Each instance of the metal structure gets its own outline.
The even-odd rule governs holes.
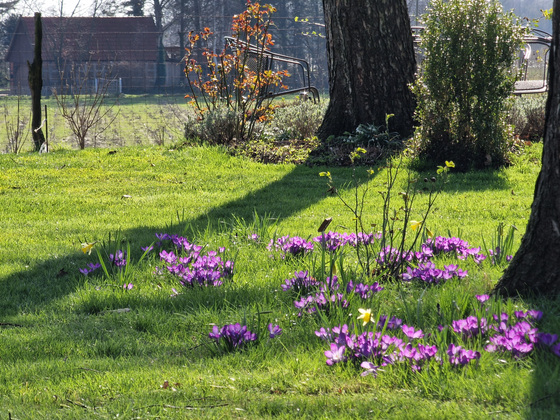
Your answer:
[[[234,51],[240,50],[247,55],[246,64],[252,71],[274,71],[290,66],[298,72],[301,79],[297,78],[292,79],[296,85],[287,89],[280,89],[275,86],[266,86],[260,94],[262,99],[298,93],[303,97],[312,99],[316,104],[320,101],[318,89],[311,85],[310,70],[309,64],[306,60],[277,53],[275,53],[268,49],[264,49],[240,40],[229,36],[225,38],[226,45]]]

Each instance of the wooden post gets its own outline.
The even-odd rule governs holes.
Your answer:
[[[45,141],[45,137],[42,130],[41,103],[41,93],[43,84],[42,75],[42,30],[41,13],[35,13],[34,18],[35,37],[34,54],[34,58],[32,63],[27,62],[29,71],[28,76],[28,81],[31,93],[32,105],[32,137],[34,142],[35,150],[38,152]]]

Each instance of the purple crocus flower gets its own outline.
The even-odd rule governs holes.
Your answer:
[[[406,324],[401,326],[401,328],[403,332],[410,340],[423,338],[424,336],[422,330],[416,330],[411,326],[407,326]]]
[[[478,301],[482,303],[483,303],[489,300],[489,295],[484,294],[482,295],[477,295],[475,296]]]
[[[553,345],[557,340],[558,339],[558,335],[557,334],[545,333],[537,333],[537,340],[538,344],[549,347]]]
[[[269,337],[272,339],[282,334],[282,329],[278,326],[280,325],[274,325],[271,323],[269,323],[268,326],[269,333]]]
[[[119,267],[123,267],[127,265],[127,261],[126,260],[127,256],[126,252],[121,251],[123,250],[118,250],[114,253],[116,254],[111,254],[109,255],[109,259],[115,266]]]
[[[347,359],[344,355],[347,346],[341,345],[340,347],[335,343],[330,343],[330,351],[325,351],[324,353],[327,359],[326,363],[330,366],[340,362],[343,362]]]
[[[80,272],[86,276],[90,273],[96,270],[101,267],[101,264],[99,263],[88,263],[86,268],[79,269]]]
[[[374,375],[372,376],[377,377],[377,371],[379,367],[370,362],[366,361],[363,361],[360,366],[365,369],[367,369],[365,371],[361,373],[361,376]]]

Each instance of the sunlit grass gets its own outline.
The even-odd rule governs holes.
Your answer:
[[[322,317],[298,317],[291,297],[281,290],[281,284],[296,271],[312,267],[312,260],[270,258],[266,245],[271,237],[288,234],[311,238],[325,217],[334,218],[329,230],[352,232],[353,220],[337,198],[329,195],[320,168],[288,165],[264,165],[229,156],[219,148],[136,147],[119,149],[111,155],[108,149],[0,156],[0,218],[2,225],[0,248],[0,378],[0,416],[15,418],[151,418],[226,418],[235,417],[258,418],[553,418],[557,414],[559,359],[549,353],[538,353],[520,361],[484,353],[478,365],[455,370],[433,369],[416,375],[401,366],[389,367],[377,377],[360,377],[359,366],[325,366],[325,345],[313,332],[324,325]],[[458,235],[476,247],[490,241],[499,222],[517,225],[516,244],[525,228],[539,166],[540,145],[535,145],[509,169],[461,174],[452,173],[427,224],[438,235]],[[377,297],[368,304],[384,313],[396,314],[425,329],[437,327],[437,304],[449,311],[457,304],[457,316],[470,311],[474,295],[490,292],[502,269],[486,264],[481,271],[474,262],[458,263],[470,272],[465,282],[452,281],[425,291],[420,285],[399,290],[394,284],[385,284],[388,293]],[[179,233],[212,250],[224,246],[235,260],[234,280],[216,288],[183,289],[174,277],[153,275],[164,264],[152,253],[140,265],[141,247],[156,241],[154,233]],[[263,322],[275,322],[284,329],[281,336],[238,353],[216,355],[207,339],[212,326],[252,320],[260,313]],[[107,253],[130,246],[132,261],[126,276],[104,276],[100,270],[85,277],[77,271]],[[508,310],[536,307],[546,313],[539,331],[560,332],[558,303],[542,301],[509,301],[502,306]],[[364,217],[378,223],[383,170],[370,181],[370,193]],[[328,168],[339,185],[349,184],[353,170]],[[90,256],[80,251],[82,242],[96,242]],[[252,232],[263,234],[263,244],[256,244],[246,238]],[[342,187],[343,197],[352,199],[353,189]],[[365,180],[365,168],[355,172]],[[129,290],[122,288],[124,282],[135,285]],[[416,212],[422,212],[422,196]]]

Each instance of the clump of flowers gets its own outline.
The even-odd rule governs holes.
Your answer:
[[[381,316],[376,322],[370,309],[360,308],[358,318],[365,330],[359,334],[358,328],[346,325],[330,328],[321,328],[314,334],[329,343],[329,350],[324,352],[327,365],[349,362],[359,365],[364,369],[362,376],[371,375],[376,376],[382,367],[399,363],[407,365],[414,371],[419,371],[434,361],[440,365],[447,363],[454,369],[481,360],[481,351],[465,348],[464,343],[481,336],[490,343],[483,348],[487,352],[509,353],[514,360],[525,357],[538,348],[547,349],[560,358],[560,344],[557,334],[540,333],[532,323],[541,319],[543,312],[534,310],[524,311],[515,311],[512,317],[506,313],[496,314],[489,318],[478,318],[474,316],[452,321],[451,327],[440,326],[437,332],[427,334],[411,325],[403,324],[402,320],[394,317],[387,321],[387,316]],[[446,348],[439,348],[430,341],[438,338],[438,333],[450,327],[463,343],[449,343]],[[486,295],[477,295],[476,299],[483,305],[490,298]]]
[[[316,289],[322,284],[314,278],[310,276],[308,271],[300,271],[294,273],[294,277],[285,280],[285,284],[281,286],[283,291],[287,291],[292,290],[297,294],[304,293],[309,293],[312,289]]]
[[[121,268],[127,265],[127,255],[126,251],[118,250],[114,254],[110,254],[109,257],[109,261],[117,267]]]
[[[205,254],[202,254],[203,247],[189,242],[186,238],[177,235],[155,234],[160,241],[171,241],[177,250],[177,255],[174,251],[161,250],[159,254],[160,260],[166,263],[165,267],[168,272],[178,277],[181,284],[186,287],[204,286],[202,287],[214,286],[214,287],[222,285],[225,279],[231,279],[233,275],[234,263],[229,260],[223,260],[219,254],[223,254],[225,251],[224,247],[219,249],[219,253],[215,251],[209,251]]]
[[[247,347],[258,340],[257,334],[250,331],[246,325],[241,325],[239,322],[234,324],[227,324],[221,327],[221,328],[215,325],[211,333],[209,333],[209,337],[213,340],[217,347],[222,352],[230,352],[243,349]],[[282,329],[277,325],[271,323],[268,325],[269,339],[274,339],[282,334]]]
[[[318,283],[318,291],[303,297],[298,300],[294,301],[294,305],[299,311],[298,316],[302,317],[304,313],[312,314],[318,311],[324,312],[327,314],[334,308],[347,308],[349,304],[344,294],[339,292],[340,286],[337,276],[333,276],[332,278],[328,277],[326,279],[323,283]],[[284,290],[290,290],[289,288]]]
[[[282,258],[286,258],[288,256],[296,257],[305,255],[311,252],[314,248],[313,243],[307,241],[302,238],[297,236],[291,237],[287,235],[276,239],[277,240],[271,239],[267,247],[270,252],[274,250],[282,253]]]
[[[86,276],[101,267],[101,264],[99,263],[88,263],[86,268],[83,268],[79,269],[80,272]]]
[[[461,279],[467,276],[467,272],[463,270],[459,269],[457,265],[450,265],[444,266],[444,269],[440,269],[436,268],[435,263],[431,262],[421,263],[415,268],[407,267],[406,272],[402,274],[402,281],[412,281],[416,280],[431,284],[435,284],[455,278]]]
[[[346,288],[346,293],[352,293],[358,296],[363,300],[367,300],[371,298],[375,294],[385,289],[381,286],[380,286],[378,282],[374,282],[374,283],[370,285],[361,283],[355,284],[351,281],[349,281]]]
[[[335,252],[346,244],[345,240],[344,235],[336,232],[329,231],[328,233],[324,233],[320,236],[313,238],[313,241],[319,243],[323,249],[327,250],[331,252]]]
[[[425,344],[421,342],[414,342],[424,338],[423,331],[401,324],[401,332],[405,335],[406,340],[396,335],[386,334],[379,332],[365,331],[360,334],[350,334],[348,325],[343,326],[327,331],[315,331],[316,335],[329,341],[330,350],[325,351],[326,363],[331,366],[335,364],[350,361],[361,366],[365,371],[361,374],[365,376],[371,374],[376,376],[379,368],[400,363],[407,364],[413,371],[419,371],[433,359],[436,359],[438,347]],[[358,318],[362,319],[366,325],[370,314],[369,310],[363,310]],[[371,323],[376,324],[370,319]]]
[[[208,334],[210,338],[214,340],[217,345],[223,349],[229,351],[239,350],[247,346],[247,344],[257,340],[257,335],[248,330],[247,326],[238,323],[234,324],[229,324],[225,325],[220,328],[218,326],[214,326],[212,332]]]

